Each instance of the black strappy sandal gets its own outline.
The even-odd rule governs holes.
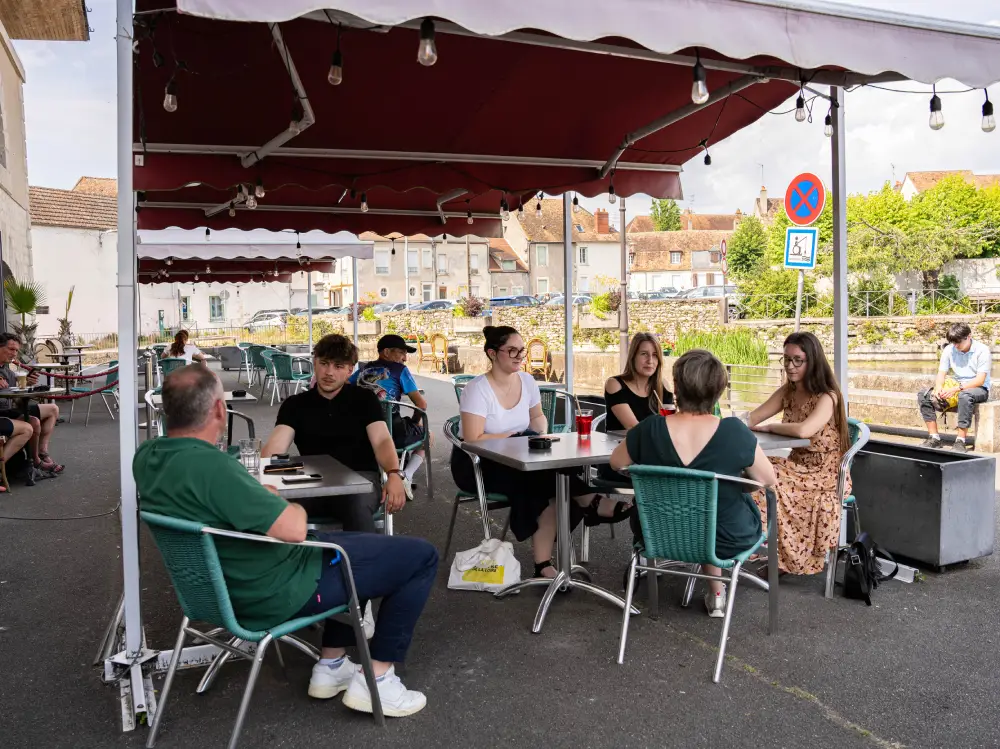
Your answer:
[[[604,516],[599,514],[598,510],[600,502],[604,495],[597,494],[588,506],[584,520],[584,524],[588,527],[592,527],[604,524],[616,524],[628,518],[631,511],[631,505],[626,502],[622,501],[617,502],[612,516]]]
[[[534,568],[534,578],[546,577],[542,573],[545,569],[550,568],[555,568],[551,559],[550,559],[543,562],[535,563]]]

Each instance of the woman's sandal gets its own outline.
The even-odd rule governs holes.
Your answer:
[[[64,465],[57,464],[48,453],[39,453],[39,460],[35,466],[37,469],[51,473],[59,474],[64,471],[65,467]]]
[[[534,568],[534,578],[546,577],[541,573],[547,568],[554,568],[553,561],[550,559],[543,562],[535,563]]]
[[[592,527],[604,524],[616,524],[629,517],[631,510],[631,505],[623,501],[619,501],[615,504],[614,513],[610,516],[600,515],[598,510],[603,495],[597,493],[588,507],[584,518],[584,522],[587,527]]]

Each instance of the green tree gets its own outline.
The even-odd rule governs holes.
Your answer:
[[[729,273],[736,279],[744,278],[756,273],[763,268],[768,242],[768,235],[759,219],[751,214],[743,218],[728,242],[727,261]]]
[[[654,199],[652,203],[651,215],[656,231],[676,231],[681,230],[680,209],[675,200],[671,199]]]

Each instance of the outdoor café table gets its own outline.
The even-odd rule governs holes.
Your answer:
[[[777,546],[777,522],[769,523],[767,544],[768,548],[768,566],[767,587],[769,598],[768,632],[772,633],[777,620],[778,610],[778,580],[779,576]],[[790,437],[764,432],[754,432],[765,455],[772,456],[785,450],[808,446],[811,442],[807,439]],[[776,494],[772,491],[766,491],[767,517],[777,519]],[[741,570],[741,575],[755,584],[759,584],[759,578],[749,571]],[[624,439],[626,431],[611,430],[607,433],[617,439]],[[655,611],[656,603],[656,595],[651,595],[652,605]]]
[[[622,598],[592,583],[573,579],[575,573],[589,574],[585,567],[571,565],[572,541],[569,516],[570,504],[570,475],[584,465],[607,464],[620,439],[601,433],[592,434],[590,440],[580,441],[575,432],[550,436],[557,440],[549,450],[529,451],[528,437],[497,438],[463,443],[463,450],[519,471],[535,471],[558,470],[558,479],[556,489],[557,511],[557,574],[555,578],[531,578],[512,585],[496,593],[497,598],[502,598],[529,586],[547,586],[531,629],[535,633],[539,633],[556,591],[576,588],[593,594],[623,608],[625,604]],[[639,614],[638,609],[633,609],[633,614]]]
[[[83,344],[85,345],[71,346],[64,347],[64,353],[55,355],[59,358],[63,359],[65,363],[69,364],[70,358],[76,357],[78,360],[78,365],[82,370],[82,361],[84,354],[84,350],[95,347],[91,344]]]
[[[303,462],[302,472],[306,474],[320,474],[321,478],[314,482],[304,483],[286,484],[281,481],[283,473],[265,474],[262,469],[270,464],[271,458],[261,458],[261,471],[254,476],[262,485],[274,487],[284,499],[293,500],[331,496],[365,494],[374,490],[371,482],[329,455],[293,456],[292,460]]]
[[[75,368],[73,364],[63,363],[33,362],[23,366],[30,367],[47,375],[57,371],[65,373]],[[64,379],[64,385],[65,395],[71,395],[71,379]],[[51,387],[55,385],[54,378],[48,377],[48,385]]]
[[[257,398],[248,391],[243,395],[239,396],[235,396],[233,391],[224,391],[224,400],[227,405],[234,403],[249,402],[256,402]],[[151,396],[152,404],[158,408],[162,408],[162,394],[156,393]],[[228,433],[230,444],[232,438],[233,422],[234,416],[230,409],[228,416]]]

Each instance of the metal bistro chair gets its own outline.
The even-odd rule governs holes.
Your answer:
[[[250,348],[253,344],[249,342],[237,342],[237,348],[239,349],[242,363],[240,371],[239,370],[237,380],[239,383],[244,372],[245,372],[248,379],[248,385],[250,384],[251,378],[251,365]]]
[[[546,418],[550,433],[566,433],[572,431],[575,425],[575,414],[574,399],[564,388],[561,384],[539,384],[542,410]],[[560,423],[557,419],[559,400],[563,401],[563,411],[564,421]]]
[[[851,447],[844,455],[839,469],[837,495],[842,497],[842,512],[838,547],[832,548],[828,556],[824,594],[826,598],[833,598],[838,563],[841,553],[849,549],[847,541],[847,514],[849,510],[853,512],[855,537],[862,532],[856,498],[853,494],[845,497],[846,483],[854,457],[870,440],[870,429],[866,424],[856,419],[848,418],[848,425]]]
[[[265,381],[267,370],[263,353],[268,347],[257,344],[251,344],[248,350],[249,362],[248,387],[256,383],[261,375],[265,375]],[[260,394],[263,398],[266,382],[262,382]]]
[[[144,398],[153,413],[157,437],[168,437],[164,411],[153,403],[152,396],[160,393],[159,389],[152,391],[147,391]],[[233,417],[238,417],[246,423],[248,439],[256,438],[254,421],[251,417],[239,411],[227,408],[228,419],[231,425]],[[226,433],[227,443],[227,454],[239,458],[239,445],[232,445],[232,429],[227,429]]]
[[[273,405],[274,395],[278,393],[280,387],[279,401],[288,396],[289,387],[294,386],[293,394],[298,393],[301,385],[308,386],[312,373],[297,373],[293,371],[293,358],[290,354],[274,352],[269,355],[274,375],[271,404]]]
[[[107,390],[103,390],[99,393],[113,421],[114,413],[108,399],[111,398],[115,405],[115,410],[119,409],[118,372],[113,371],[106,374],[103,387],[114,386]],[[75,386],[71,388],[71,393],[75,394],[90,393],[94,387]],[[89,419],[94,396],[92,395],[88,400],[87,416],[85,422],[85,426],[89,426]],[[112,360],[106,365],[109,370],[114,370],[118,365],[118,360]],[[71,401],[71,410],[69,422],[72,423],[76,399]]]
[[[456,397],[460,402],[462,391],[467,383],[476,377],[476,375],[466,374],[452,375],[453,384],[455,391]]]
[[[184,358],[170,357],[165,358],[160,358],[158,364],[163,377],[167,377],[172,372],[182,367],[186,366],[188,362]]]
[[[384,726],[384,716],[378,694],[370,655],[362,624],[362,616],[348,555],[341,547],[333,543],[313,541],[291,544],[270,537],[212,528],[203,524],[143,511],[140,515],[151,531],[166,566],[184,614],[146,746],[154,748],[184,645],[188,638],[214,645],[226,653],[252,661],[252,666],[228,746],[234,749],[237,745],[263,659],[272,641],[280,662],[282,658],[276,642],[283,641],[318,660],[320,654],[313,646],[293,636],[294,633],[330,618],[337,617],[353,626],[358,654],[372,699],[373,715],[378,725]],[[216,536],[258,543],[272,543],[328,549],[336,553],[332,563],[340,566],[349,598],[347,603],[317,615],[294,618],[257,631],[242,627],[233,608],[216,545]],[[206,622],[216,627],[207,633],[189,627],[192,620]],[[237,646],[247,642],[257,643],[252,655]],[[227,642],[216,638],[225,631],[234,637]]]
[[[277,392],[277,384],[276,373],[273,361],[273,356],[281,352],[269,347],[264,347],[258,352],[263,364],[264,379],[261,384],[261,397],[264,397],[269,382],[271,383],[272,391],[272,396],[270,405],[273,405],[275,395]]]
[[[718,482],[727,480],[760,490],[764,486],[751,480],[696,470],[661,466],[632,465],[628,468],[632,478],[643,537],[642,546],[634,551],[629,572],[617,663],[623,664],[637,569],[650,572],[649,586],[657,586],[657,574],[673,574],[690,578],[681,604],[686,606],[690,599],[695,579],[717,580],[728,582],[728,597],[713,682],[719,683],[741,567],[746,561],[767,539],[765,531],[752,547],[730,559],[719,559],[716,554],[716,525]],[[729,576],[714,576],[701,573],[701,564],[710,564],[729,571]],[[671,560],[681,566],[662,567],[655,564],[656,559]],[[645,555],[653,564],[639,565],[639,555]],[[696,565],[693,570],[685,569],[689,565]]]
[[[393,433],[393,408],[410,408],[414,415],[419,414],[423,417],[424,435],[423,439],[414,443],[396,449],[400,467],[403,468],[409,456],[418,450],[423,449],[425,453],[424,463],[427,480],[427,493],[428,499],[433,499],[433,486],[431,462],[431,453],[429,420],[426,412],[413,404],[399,401],[386,400],[381,402],[383,409],[383,415],[391,437]]]
[[[493,510],[509,508],[509,501],[506,495],[497,493],[486,493],[481,472],[479,457],[464,450],[459,434],[460,416],[455,416],[448,419],[444,425],[444,434],[448,441],[454,446],[466,453],[472,461],[477,490],[474,494],[458,489],[455,496],[444,552],[447,559],[452,539],[460,503],[478,502],[483,526],[483,538],[487,539],[491,537],[489,513]],[[503,534],[506,535],[506,526]]]

